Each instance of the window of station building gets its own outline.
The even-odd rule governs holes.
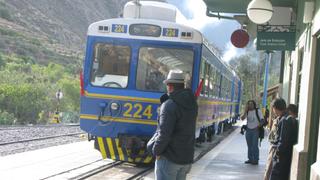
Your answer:
[[[299,105],[300,91],[301,87],[302,73],[303,62],[304,52],[302,51],[300,51],[299,56],[298,70],[297,85],[297,93],[296,104]]]
[[[163,82],[166,78],[170,70],[175,70],[183,72],[185,76],[186,88],[191,88],[192,75],[194,54],[192,50],[184,49],[163,48],[153,47],[141,47],[139,51],[139,56],[137,72],[136,81],[136,88],[139,90],[151,91],[160,92],[166,92],[166,87]]]
[[[107,87],[118,88],[126,88],[128,84],[129,69],[130,63],[130,58],[131,50],[129,46],[116,45],[110,44],[101,43],[97,43],[94,47],[93,63],[91,70],[91,84],[95,86]]]

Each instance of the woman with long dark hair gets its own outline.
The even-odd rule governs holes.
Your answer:
[[[241,117],[241,120],[247,120],[246,138],[248,149],[248,160],[244,163],[249,164],[257,165],[259,160],[259,150],[258,146],[259,138],[259,126],[261,126],[263,122],[263,116],[261,111],[257,106],[255,101],[253,100],[249,100],[246,105],[246,107],[244,113]]]

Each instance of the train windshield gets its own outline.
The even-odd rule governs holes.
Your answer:
[[[136,84],[136,88],[140,90],[152,91],[161,92],[165,92],[166,88],[163,82],[166,78],[170,70],[179,70],[185,73],[186,87],[189,88],[191,87],[192,72],[194,55],[193,50],[181,49],[165,48],[145,47],[141,47],[139,51],[139,55],[137,75]]]
[[[94,48],[94,53],[92,69],[91,74],[91,81],[92,85],[97,86],[109,87],[116,88],[126,88],[128,84],[128,80],[130,61],[130,55],[131,51],[129,46],[124,46],[116,45],[101,43],[97,43]]]

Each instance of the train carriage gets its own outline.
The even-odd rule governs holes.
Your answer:
[[[182,17],[175,7],[165,3],[143,1],[139,3],[135,2],[128,2],[124,9],[124,17],[122,18],[104,20],[91,24],[88,29],[87,45],[83,71],[81,78],[81,101],[80,124],[81,128],[88,133],[95,142],[95,148],[99,150],[104,158],[139,163],[148,163],[152,162],[152,157],[145,152],[145,147],[148,140],[153,134],[156,129],[158,112],[160,103],[158,98],[166,91],[163,82],[170,70],[179,70],[184,72],[187,88],[191,88],[194,93],[200,92],[198,97],[199,113],[197,120],[196,137],[209,137],[223,129],[221,125],[235,118],[239,112],[239,104],[241,92],[241,82],[234,72],[223,63],[213,48],[209,45],[200,32],[184,24],[179,23]],[[206,139],[200,138],[201,142]]]

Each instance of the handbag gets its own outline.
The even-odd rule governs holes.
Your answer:
[[[265,131],[263,126],[259,126],[259,130],[258,128],[259,132],[259,136],[261,142],[264,137]]]
[[[264,119],[260,119],[258,112],[258,109],[255,109],[256,113],[256,117],[257,117],[259,123],[258,130],[258,136],[260,140],[260,146],[261,144],[262,139],[264,139],[265,130],[264,129],[264,124],[265,120]]]
[[[158,135],[158,131],[157,130],[149,141],[148,140],[147,147],[147,152],[151,154],[153,154],[153,151],[152,151],[156,140]]]

